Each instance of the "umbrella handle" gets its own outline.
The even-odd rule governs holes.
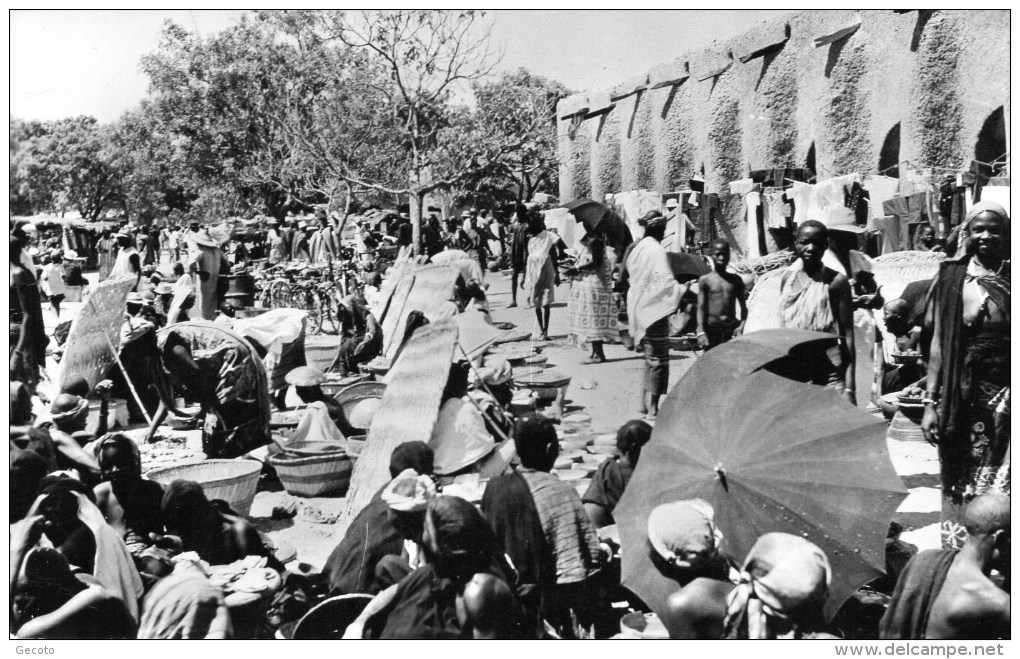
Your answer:
[[[724,470],[721,463],[717,463],[713,470],[717,473],[718,478],[724,489],[727,493],[729,491],[727,478]]]

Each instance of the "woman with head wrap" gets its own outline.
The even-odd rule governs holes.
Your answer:
[[[195,551],[202,560],[212,565],[225,565],[252,555],[268,557],[268,567],[282,571],[282,566],[265,546],[256,530],[247,520],[225,511],[229,509],[221,502],[209,502],[200,484],[192,481],[175,480],[167,487],[163,497],[162,508],[167,534],[179,539],[181,551]]]
[[[435,483],[429,475],[421,475],[411,468],[403,471],[384,488],[381,497],[386,504],[388,521],[403,539],[403,548],[400,555],[392,554],[383,557],[376,566],[375,572],[377,590],[383,590],[397,583],[424,563],[424,556],[421,547],[425,514],[429,500],[437,494]]]
[[[377,595],[345,633],[345,638],[362,638],[367,623],[379,629],[379,637],[385,639],[450,639],[480,637],[479,631],[492,638],[511,638],[519,633],[519,607],[509,587],[508,570],[490,525],[472,504],[458,497],[440,496],[429,501],[425,519],[422,546],[427,562],[397,584]]]
[[[141,605],[142,613],[137,638],[157,640],[186,639],[224,639],[233,637],[230,613],[225,604],[221,589],[212,585],[207,577],[192,563],[183,562],[178,564],[172,574],[160,580],[146,593]]]
[[[619,330],[617,324],[618,311],[614,302],[612,290],[612,274],[616,266],[616,252],[607,244],[605,235],[600,232],[591,231],[581,239],[581,251],[574,263],[565,273],[572,278],[569,302],[570,322],[570,338],[579,348],[591,345],[591,353],[586,363],[600,363],[606,361],[603,346],[605,342],[615,343],[619,341]]]
[[[375,583],[376,566],[386,555],[399,555],[403,548],[403,539],[389,519],[389,507],[381,496],[388,486],[383,486],[353,520],[342,540],[331,553],[326,562],[322,572],[328,576],[331,596],[353,593],[377,594],[379,590]],[[412,469],[418,474],[429,475],[433,473],[434,454],[431,448],[423,442],[405,442],[396,447],[390,457],[389,472],[394,479],[407,469]]]
[[[745,559],[737,586],[729,595],[727,613],[724,623],[725,638],[736,639],[817,638],[834,638],[817,631],[824,625],[823,612],[831,579],[831,568],[824,552],[808,540],[785,533],[767,533],[760,537]]]
[[[612,514],[624,491],[638,462],[642,447],[649,441],[652,429],[647,422],[640,420],[632,420],[622,425],[617,432],[616,445],[620,454],[602,462],[593,477],[591,483],[582,498],[585,510],[598,528],[615,523]]]
[[[945,548],[960,548],[966,533],[960,523],[963,505],[978,495],[994,492],[1010,495],[1010,234],[1008,212],[994,201],[974,204],[961,227],[960,248],[955,259],[943,261],[929,291],[925,324],[932,333],[922,429],[927,439],[939,447],[943,494],[941,539]]]
[[[714,511],[710,504],[699,498],[662,504],[653,509],[648,519],[647,528],[651,561],[662,576],[674,581],[680,586],[656,611],[673,639],[719,638],[723,632],[723,623],[727,610],[727,597],[734,585],[728,580],[729,565],[727,559],[720,551],[723,535],[714,522]]]
[[[392,361],[394,365],[415,332],[419,328],[431,323],[424,313],[418,310],[413,310],[408,315],[405,322],[404,334]]]
[[[53,548],[35,547],[33,536],[38,533],[38,524],[25,527],[23,533],[12,539],[12,556],[16,554],[16,559],[12,561],[12,585],[11,632],[22,638],[69,639],[126,639],[135,637],[135,624],[123,601],[110,592],[92,577],[74,570],[63,555]]]
[[[129,553],[120,536],[107,524],[91,498],[92,490],[80,482],[70,478],[49,476],[40,482],[41,493],[15,533],[27,533],[45,546],[54,547],[70,564],[91,575],[108,591],[122,600],[132,618],[137,620],[138,600],[142,593],[143,585]],[[29,533],[24,527],[32,527],[37,529]]]

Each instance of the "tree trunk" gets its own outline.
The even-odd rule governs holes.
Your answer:
[[[425,193],[419,190],[412,190],[409,206],[412,228],[412,245],[413,255],[418,256],[421,252],[421,247],[420,243],[421,237],[421,227],[424,207]]]

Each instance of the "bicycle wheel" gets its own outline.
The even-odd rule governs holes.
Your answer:
[[[307,315],[307,327],[308,333],[312,335],[319,334],[322,329],[322,310],[321,303],[318,296],[314,290],[305,288],[300,292],[300,308],[306,311]]]
[[[291,294],[291,287],[288,282],[281,280],[277,280],[270,285],[268,292],[269,308],[280,308],[289,306]]]

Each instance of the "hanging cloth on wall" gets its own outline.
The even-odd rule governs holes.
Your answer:
[[[780,230],[788,228],[788,219],[790,215],[790,209],[789,204],[785,201],[783,190],[767,189],[763,195],[763,213],[764,223],[767,228]]]
[[[794,203],[794,222],[797,226],[809,219],[809,212],[814,194],[814,185],[806,183],[797,182],[793,182],[790,189],[786,191],[786,197]]]
[[[886,214],[883,208],[883,203],[896,196],[899,184],[899,179],[881,175],[869,175],[864,177],[863,184],[869,195],[869,211],[872,218],[883,218]]]
[[[828,226],[852,224],[856,221],[853,209],[847,207],[848,194],[853,184],[862,182],[860,174],[851,174],[824,180],[815,185],[808,213],[808,218],[819,221]]]
[[[761,215],[761,194],[755,191],[750,191],[745,196],[745,203],[747,210],[747,258],[754,258],[764,256],[767,252],[764,242]]]

